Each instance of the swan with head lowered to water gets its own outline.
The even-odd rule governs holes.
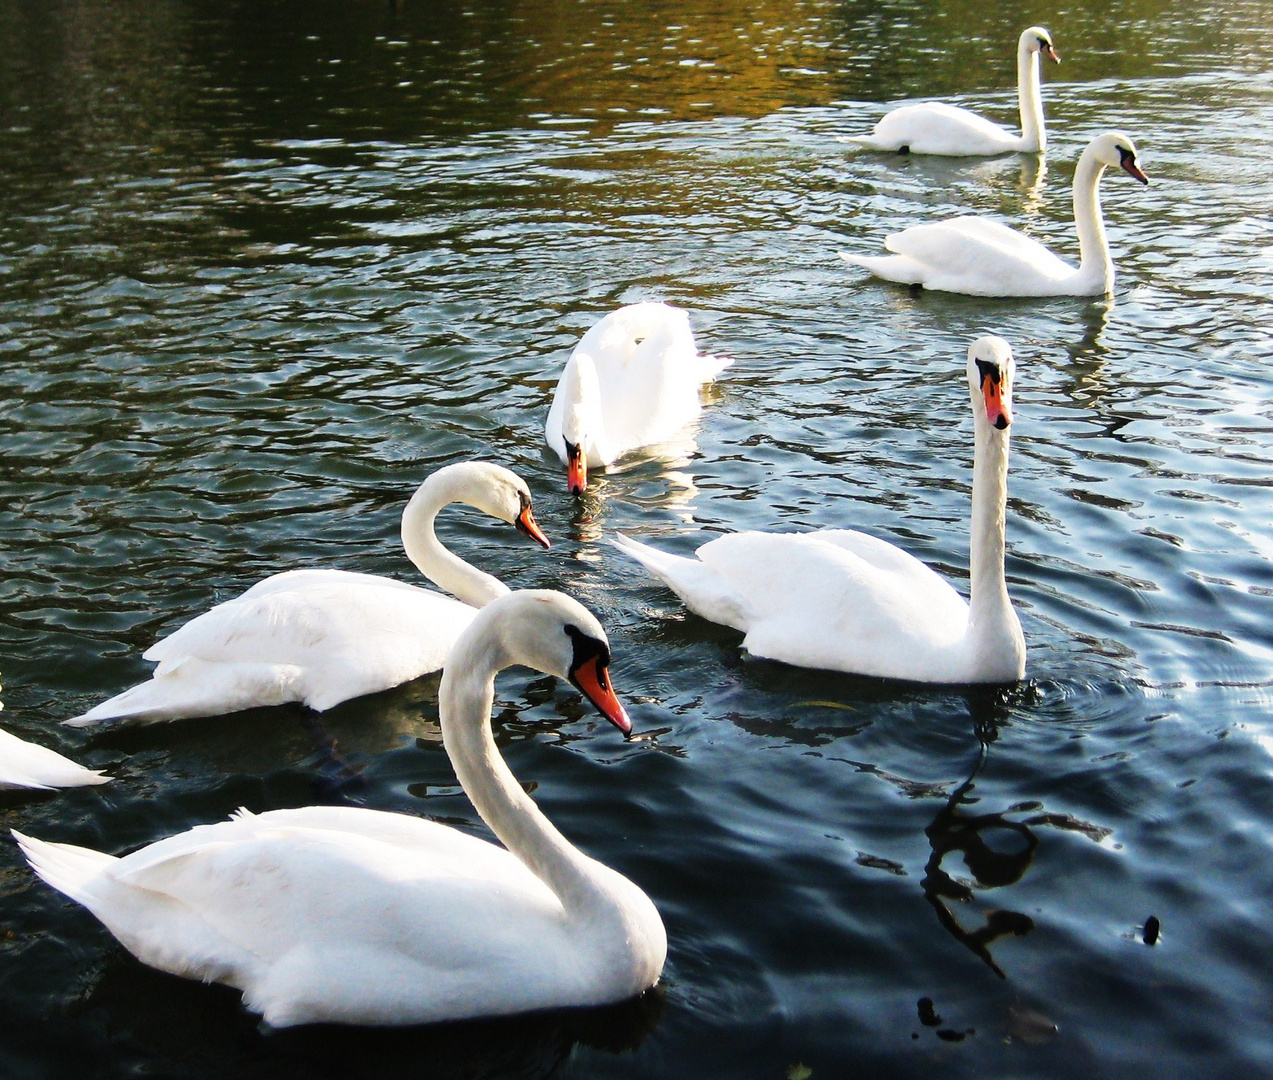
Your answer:
[[[878,122],[870,135],[843,137],[841,141],[855,143],[871,150],[950,156],[987,156],[1011,152],[1040,153],[1046,151],[1046,132],[1040,92],[1040,55],[1060,63],[1048,30],[1035,26],[1024,30],[1019,38],[1017,55],[1019,112],[1022,132],[1019,136],[969,110],[939,102],[926,102],[904,106],[891,111]]]
[[[663,303],[649,302],[626,306],[606,316],[587,331],[571,355],[557,385],[545,425],[545,440],[566,466],[569,491],[577,495],[586,489],[588,469],[604,467],[631,450],[667,441],[701,413],[700,387],[733,361],[698,353],[686,312]]]
[[[695,559],[673,556],[622,536],[614,542],[670,587],[695,614],[744,632],[743,647],[753,655],[799,666],[928,683],[1007,683],[1024,675],[1025,643],[1004,577],[1006,492],[1014,363],[1010,346],[1000,338],[989,336],[977,339],[968,350],[967,374],[974,417],[974,455],[970,549],[970,599],[968,603],[929,567],[896,546],[857,531],[823,530],[801,534],[748,532],[723,536],[698,548]]]
[[[487,462],[462,462],[441,468],[426,479],[403,511],[402,546],[419,571],[459,599],[388,578],[334,569],[302,569],[276,574],[185,624],[144,652],[144,658],[159,663],[152,677],[64,723],[77,728],[102,723],[144,723],[225,714],[251,708],[297,702],[321,712],[343,701],[393,687],[441,668],[451,647],[482,605],[510,591],[500,581],[468,564],[441,545],[434,531],[434,517],[447,504],[460,501],[513,525],[547,549],[549,542],[534,520],[529,487],[511,471]]]
[[[608,680],[609,648],[603,629],[583,606],[558,592],[528,591],[501,597],[477,613],[456,644],[441,678],[439,709],[444,745],[466,793],[504,848],[437,823],[401,814],[352,807],[314,806],[252,814],[242,810],[229,821],[198,827],[119,858],[93,850],[16,835],[25,855],[43,880],[89,909],[140,961],[170,973],[240,988],[246,1006],[275,1028],[310,1023],[400,1025],[615,1003],[638,994],[656,983],[666,956],[666,935],[658,912],[644,892],[624,876],[579,852],[544,816],[504,763],[489,728],[495,675],[515,663],[569,680],[626,735],[631,725]]]
[[[883,279],[933,290],[971,295],[1009,297],[1076,295],[1081,296],[1105,295],[1113,292],[1114,271],[1100,205],[1099,184],[1106,167],[1118,167],[1143,184],[1149,181],[1137,164],[1137,150],[1129,136],[1110,131],[1092,140],[1081,156],[1074,175],[1073,207],[1081,260],[1077,267],[1059,258],[1040,243],[997,222],[972,216],[913,226],[887,238],[884,245],[893,255],[870,257],[840,252],[841,258]]]

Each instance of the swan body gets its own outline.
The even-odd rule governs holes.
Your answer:
[[[883,279],[939,291],[986,296],[1104,295],[1113,292],[1114,271],[1104,227],[1099,196],[1100,179],[1107,166],[1118,166],[1143,184],[1149,182],[1136,163],[1136,149],[1130,137],[1111,131],[1095,138],[1083,152],[1075,173],[1073,193],[1074,214],[1080,249],[1080,264],[1076,267],[1064,261],[1036,241],[997,222],[978,217],[964,217],[914,226],[888,237],[884,245],[893,255],[868,258],[841,252],[841,257]]]
[[[655,984],[667,953],[664,926],[651,900],[631,881],[576,850],[546,819],[513,776],[497,750],[488,724],[497,670],[518,662],[571,680],[626,734],[630,721],[607,683],[608,647],[599,623],[582,606],[557,592],[520,592],[498,599],[478,613],[457,642],[441,682],[439,705],[445,746],[465,790],[504,848],[431,821],[362,808],[321,806],[234,815],[229,821],[197,827],[122,857],[16,835],[29,862],[46,882],[91,910],[139,960],[168,972],[240,988],[247,1006],[275,1028],[307,1023],[411,1024],[617,1002]]]
[[[25,741],[4,730],[0,730],[0,790],[17,789],[51,790],[56,788],[95,785],[109,782],[112,778],[99,771],[88,769],[45,747]]]
[[[486,462],[463,462],[435,471],[419,488],[403,512],[402,537],[405,550],[420,571],[460,599],[383,577],[332,569],[300,569],[272,575],[240,595],[201,614],[149,648],[143,657],[158,664],[152,677],[64,723],[77,728],[102,723],[149,723],[181,718],[221,715],[250,708],[299,702],[319,712],[363,694],[384,690],[441,668],[453,643],[483,604],[509,592],[506,586],[447,551],[436,538],[432,524],[441,507],[462,501],[517,527],[547,548],[548,542],[533,519],[530,491],[522,480],[508,470]]]
[[[905,106],[891,111],[878,122],[870,135],[846,137],[843,141],[855,143],[871,150],[952,156],[987,156],[1011,152],[1040,153],[1046,151],[1046,134],[1040,88],[1040,54],[1060,63],[1049,32],[1038,26],[1028,28],[1020,35],[1017,54],[1019,111],[1022,132],[1019,136],[969,110],[939,102],[927,102]]]
[[[747,532],[723,536],[698,548],[695,559],[674,556],[621,536],[615,543],[671,588],[694,613],[744,632],[744,647],[753,655],[800,666],[929,683],[1000,683],[1019,680],[1024,674],[1025,643],[1004,579],[1004,524],[1014,362],[1008,344],[997,337],[982,337],[969,348],[968,373],[974,416],[975,442],[971,544],[970,604],[925,564],[895,546],[854,530],[823,530],[804,534]]]
[[[731,363],[730,359],[698,354],[686,312],[662,303],[647,302],[623,307],[594,324],[583,336],[568,361],[556,389],[545,424],[545,440],[566,466],[571,493],[585,490],[588,468],[605,467],[630,450],[666,441],[702,412],[698,389]]]

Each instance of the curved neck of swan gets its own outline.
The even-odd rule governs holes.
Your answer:
[[[579,446],[591,465],[604,464],[605,427],[601,404],[600,386],[595,364],[591,357],[578,347],[569,359],[561,381],[563,411],[562,418],[562,433],[565,440]]]
[[[976,426],[970,545],[970,624],[973,640],[986,646],[988,654],[1002,655],[1002,647],[996,647],[1006,633],[1009,638],[1020,637],[1019,621],[1012,607],[1005,580],[1005,525],[1009,444],[1008,430],[997,431],[979,417]]]
[[[1040,53],[1023,44],[1018,49],[1018,91],[1019,109],[1022,132],[1020,149],[1024,152],[1046,152],[1046,132],[1041,98]]]
[[[1079,275],[1084,281],[1103,283],[1106,294],[1113,290],[1114,272],[1105,231],[1099,192],[1100,181],[1106,165],[1097,158],[1090,145],[1082,155],[1076,169],[1073,188],[1073,208],[1080,249]]]
[[[489,722],[494,695],[494,681],[497,671],[518,662],[498,630],[488,634],[466,635],[457,644],[448,659],[439,692],[439,708],[444,746],[462,786],[480,815],[502,843],[557,895],[567,912],[573,914],[605,902],[606,895],[597,878],[598,866],[567,841],[525,792],[501,756],[493,738]]]
[[[445,506],[455,502],[463,502],[474,506],[472,488],[464,479],[442,470],[426,480],[409,502],[403,514],[401,536],[405,552],[420,572],[440,587],[470,606],[480,607],[509,592],[508,587],[494,577],[477,569],[445,548],[437,538],[434,529],[434,522],[438,512]]]

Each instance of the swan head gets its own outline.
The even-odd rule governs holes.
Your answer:
[[[1111,131],[1100,135],[1089,144],[1089,150],[1104,166],[1120,168],[1142,184],[1148,184],[1148,178],[1137,165],[1137,149],[1131,138],[1123,133]]]
[[[980,427],[982,420],[993,430],[1006,432],[1012,422],[1012,387],[1015,371],[1015,363],[1010,345],[998,336],[983,336],[969,346],[967,371],[969,384],[972,395],[974,414]]]
[[[417,496],[425,495],[425,501],[448,502],[462,502],[511,525],[546,549],[552,545],[534,518],[531,492],[524,480],[508,469],[490,462],[466,461],[447,466],[431,474],[422,486]],[[404,531],[408,518],[408,514],[404,514]]]
[[[509,663],[521,664],[569,681],[604,716],[627,736],[631,731],[631,721],[612,688],[609,675],[611,656],[607,637],[598,620],[580,603],[562,593],[549,590],[520,590],[495,600],[482,609],[464,635],[496,634],[501,640]]]
[[[600,388],[595,366],[591,357],[577,349],[570,359],[562,377],[563,410],[562,415],[562,438],[565,445],[568,487],[571,494],[579,495],[587,488],[588,459],[597,453],[596,443],[601,433],[600,402]]]
[[[1051,35],[1046,29],[1038,26],[1032,26],[1023,31],[1019,39],[1019,49],[1028,52],[1038,53],[1059,64],[1061,59],[1054,47]]]

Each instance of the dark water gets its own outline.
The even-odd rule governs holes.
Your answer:
[[[475,455],[509,464],[531,483],[551,554],[459,509],[442,525],[447,543],[513,585],[566,588],[602,616],[616,650],[615,680],[648,740],[624,744],[562,687],[520,671],[502,677],[496,734],[514,770],[570,838],[645,887],[664,914],[671,946],[662,995],[623,1009],[405,1032],[296,1031],[264,1037],[231,993],[155,974],[129,958],[90,916],[31,877],[11,844],[0,852],[0,1075],[7,1077],[1118,1077],[1273,1077],[1273,637],[1269,289],[1273,258],[1273,98],[1263,4],[1118,2],[1020,8],[1006,3],[745,2],[181,2],[24,0],[0,8],[0,500],[0,657],[8,728],[116,775],[105,788],[2,798],[0,825],[119,852],[231,812],[334,800],[472,823],[438,741],[433,678],[311,718],[295,708],[116,733],[73,733],[56,723],[148,674],[138,654],[156,637],[271,571],[320,563],[414,579],[395,537],[402,503],[427,472]],[[971,430],[962,370],[969,339],[1001,332],[1019,355],[1007,571],[1029,644],[1028,683],[1003,693],[908,687],[742,660],[736,634],[694,618],[604,542],[617,529],[686,553],[724,528],[862,527],[966,580]],[[734,356],[683,456],[626,459],[576,506],[541,442],[542,416],[572,342],[615,305],[651,297],[685,306],[704,349]],[[1108,176],[1103,194],[1119,277],[1115,301],[981,301],[910,293],[868,282],[836,250],[874,251],[898,226],[965,210],[997,214],[1073,256],[1068,183],[1081,146],[1109,126],[1135,136],[1151,187]],[[1014,111],[1012,42],[1030,21],[1051,28],[1065,62],[1045,75],[1052,145],[1044,171],[1030,159],[948,162],[858,156],[833,136],[867,130],[887,101],[939,92],[1010,121]]]

